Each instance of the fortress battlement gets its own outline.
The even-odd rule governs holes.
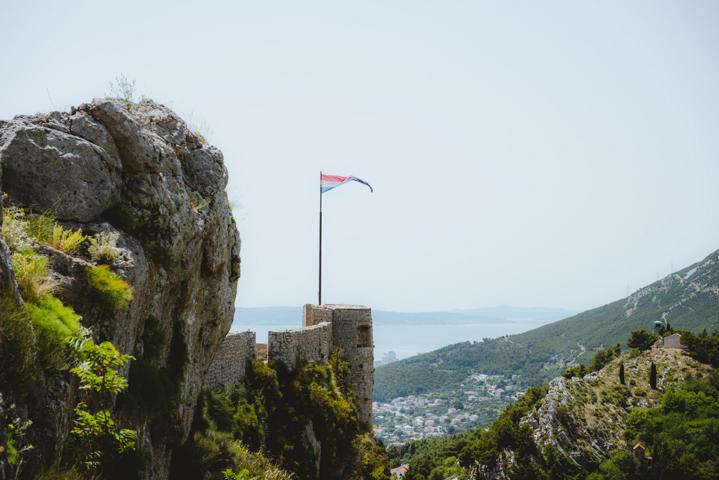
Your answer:
[[[352,386],[355,394],[360,420],[371,427],[372,413],[372,398],[374,379],[374,352],[371,309],[365,306],[353,305],[309,305],[304,305],[300,328],[296,329],[268,332],[268,343],[261,350],[266,349],[268,362],[281,362],[290,370],[296,368],[298,362],[326,362],[334,348],[339,348],[350,366]],[[257,355],[256,334],[250,331],[227,334],[215,356],[206,378],[206,385],[212,388],[224,385],[237,385],[243,381],[248,365]]]

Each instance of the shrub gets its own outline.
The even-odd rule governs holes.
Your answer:
[[[373,439],[371,434],[368,433],[359,435],[354,439],[353,444],[354,449],[358,452],[358,464],[355,468],[356,470],[355,474],[357,478],[361,478],[370,480],[384,480],[389,478],[390,468],[389,458],[386,451],[383,446]],[[446,472],[450,474],[456,472]]]
[[[87,480],[87,476],[76,469],[72,468],[68,470],[60,469],[53,469],[46,472],[42,473],[35,477],[35,480]]]
[[[627,345],[631,348],[636,348],[642,351],[648,350],[660,337],[644,329],[640,329],[632,332],[630,337],[627,341]]]
[[[93,260],[112,263],[118,259],[121,252],[119,248],[117,248],[117,242],[119,238],[119,234],[115,232],[101,232],[87,239],[90,244],[88,248],[88,252]]]
[[[75,252],[78,248],[85,240],[87,237],[83,235],[81,230],[72,231],[71,229],[64,229],[60,224],[55,224],[52,230],[51,236],[47,243],[54,248],[68,254]]]
[[[35,302],[45,295],[52,293],[57,288],[57,282],[51,277],[47,266],[48,262],[48,258],[31,251],[16,252],[12,256],[12,263],[16,280],[23,296],[24,300],[28,302]]]
[[[613,348],[601,349],[596,352],[593,358],[589,369],[593,372],[601,370],[605,366],[615,358],[619,356],[621,352],[621,347],[618,342]]]
[[[239,440],[233,440],[229,433],[214,431],[208,431],[204,433],[196,433],[193,438],[193,443],[199,458],[196,459],[202,463],[201,471],[205,473],[205,478],[215,479],[238,480],[292,480],[293,476],[277,467],[263,453],[250,452]],[[211,473],[219,464],[223,470],[219,473]]]
[[[689,354],[695,359],[703,363],[708,363],[715,367],[719,367],[719,330],[710,334],[704,329],[702,332],[696,335],[690,332],[682,332],[682,341],[687,347]]]
[[[98,265],[88,269],[87,272],[91,285],[106,298],[114,306],[118,308],[124,308],[133,297],[131,286],[122,278],[110,270],[110,267],[106,265]]]
[[[118,352],[111,342],[103,342],[98,345],[90,339],[77,344],[76,352],[81,364],[70,371],[80,379],[80,389],[96,392],[94,413],[88,404],[81,401],[75,407],[75,416],[71,433],[82,443],[83,451],[82,466],[87,470],[93,472],[100,470],[113,460],[111,457],[117,454],[121,455],[136,450],[136,431],[120,428],[112,417],[111,412],[103,407],[110,406],[115,396],[127,388],[127,379],[119,374],[118,370],[128,363],[134,357]]]

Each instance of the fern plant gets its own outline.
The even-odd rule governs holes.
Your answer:
[[[74,231],[70,229],[66,229],[59,224],[55,224],[52,229],[52,233],[47,243],[54,248],[68,254],[75,252],[86,239],[87,237],[83,235],[81,230]]]

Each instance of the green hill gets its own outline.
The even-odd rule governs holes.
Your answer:
[[[658,479],[719,479],[719,419],[719,371],[715,368],[719,363],[719,333],[704,336],[682,333],[686,350],[666,348],[631,349],[618,356],[614,349],[607,349],[596,355],[591,372],[583,376],[570,376],[568,372],[545,385],[532,387],[505,409],[487,429],[479,428],[470,433],[418,440],[389,446],[392,465],[409,464],[408,480],[424,480],[452,478],[574,480],[581,478],[596,480],[623,479],[643,480]],[[644,455],[631,450],[639,441],[646,450]]]
[[[383,401],[402,396],[456,388],[473,373],[498,374],[510,378],[516,374],[515,382],[525,386],[542,384],[578,362],[589,362],[597,348],[625,341],[631,331],[642,328],[651,329],[654,321],[665,319],[675,328],[697,331],[704,328],[713,329],[719,328],[719,250],[702,260],[637,291],[628,297],[524,333],[480,342],[467,342],[453,345],[377,368],[375,375],[375,399]]]

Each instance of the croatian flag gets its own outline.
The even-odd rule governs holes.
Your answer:
[[[339,186],[348,182],[353,181],[358,182],[365,185],[373,192],[371,185],[365,181],[359,178],[352,176],[341,176],[333,175],[321,174],[321,194],[325,193]]]

